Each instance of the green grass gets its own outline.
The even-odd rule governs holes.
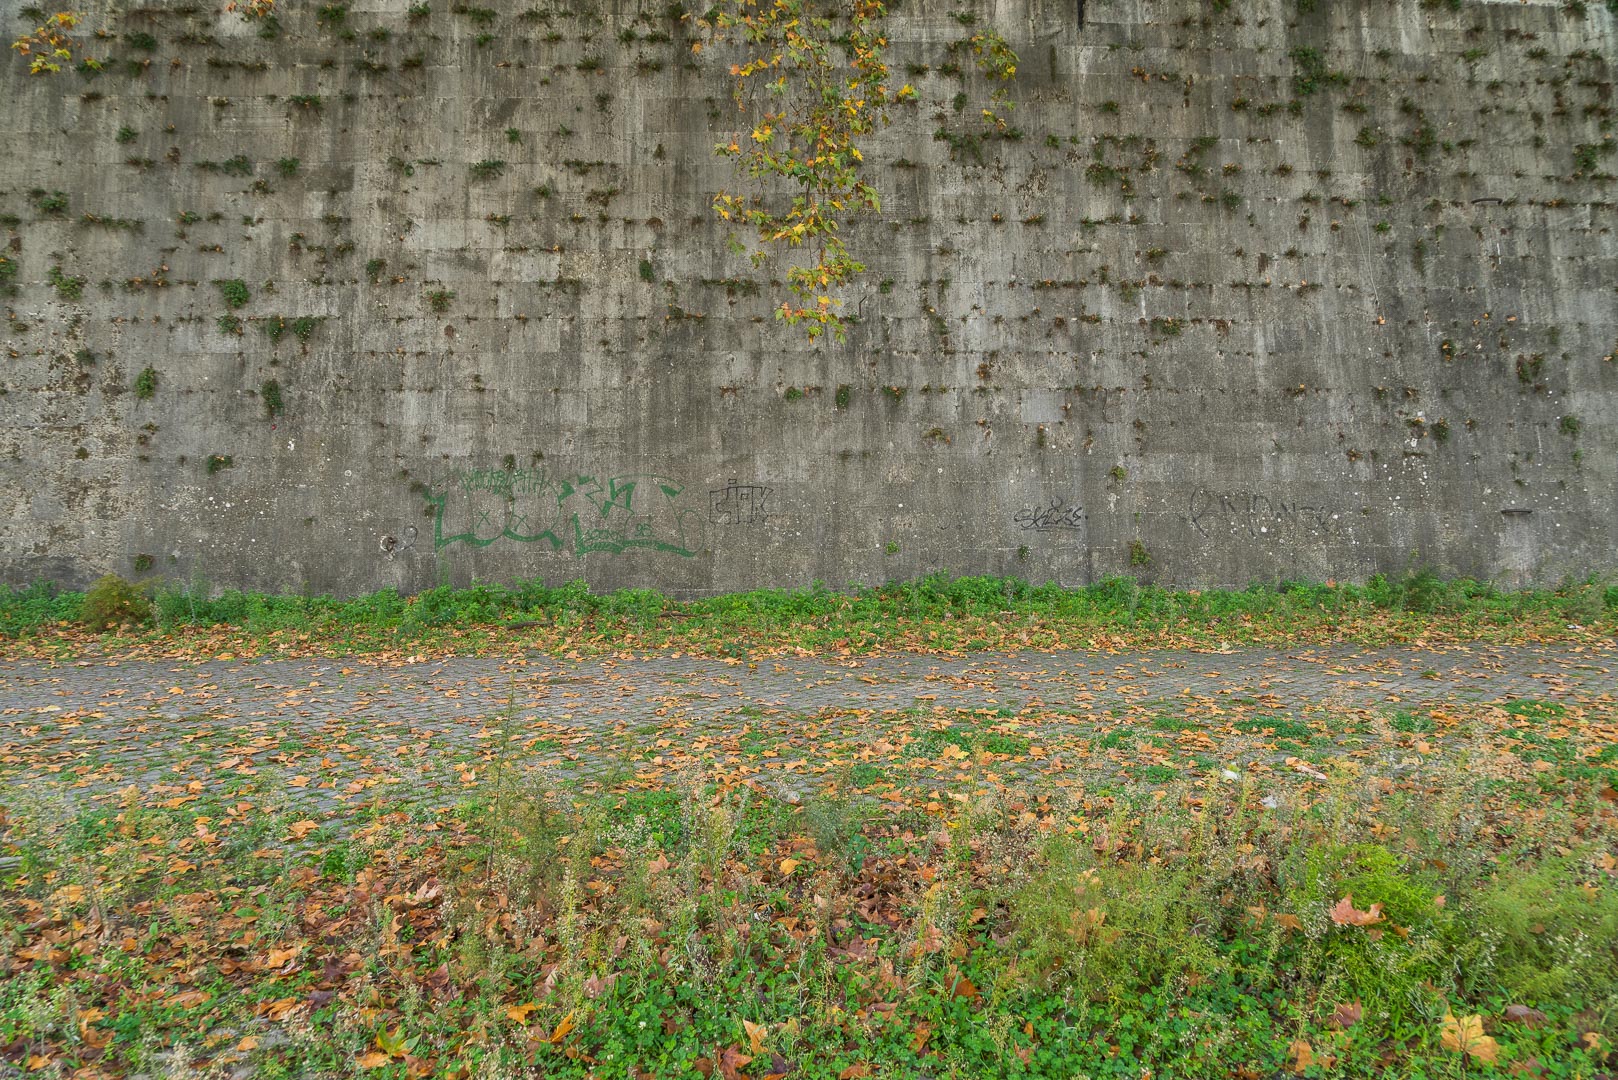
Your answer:
[[[718,775],[622,791],[541,790],[515,777],[488,787],[457,812],[415,821],[384,806],[339,811],[294,843],[294,815],[207,794],[182,808],[152,805],[135,792],[90,810],[12,795],[1,828],[0,937],[9,966],[0,986],[0,1042],[62,1073],[89,1067],[109,1076],[172,1071],[174,1059],[253,1068],[255,1075],[602,1075],[605,1068],[718,1076],[741,1055],[796,1076],[1012,1077],[1291,1076],[1300,1039],[1318,1063],[1303,1076],[1457,1077],[1489,1071],[1443,1045],[1444,1015],[1481,1017],[1504,1075],[1536,1058],[1552,1078],[1594,1077],[1614,1064],[1584,1033],[1614,1034],[1618,1014],[1618,884],[1606,864],[1618,836],[1599,802],[1546,804],[1532,817],[1463,767],[1386,794],[1351,778],[1265,808],[1247,785],[1193,786],[1181,770],[1152,765],[1141,776],[1167,791],[1062,784],[900,805],[834,787],[788,803]],[[1332,918],[1344,898],[1379,917],[1363,926]],[[1531,1027],[1506,1018],[1511,1004],[1544,1014]],[[1354,1005],[1359,1018],[1345,1027],[1333,1014]]]
[[[1529,698],[1510,702],[1502,706],[1506,712],[1525,719],[1534,720],[1556,719],[1565,715],[1566,709],[1561,703],[1550,701],[1536,701]]]
[[[1426,734],[1434,731],[1435,725],[1431,717],[1418,714],[1410,710],[1399,710],[1392,715],[1389,722],[1391,727],[1398,732],[1410,734]]]
[[[1120,577],[1082,588],[1032,584],[1012,578],[930,576],[921,580],[838,592],[818,584],[804,589],[754,591],[681,602],[642,588],[595,594],[582,581],[550,586],[539,580],[435,588],[407,598],[390,589],[354,598],[279,596],[158,583],[152,587],[152,616],[120,640],[153,645],[229,635],[234,651],[284,650],[289,640],[311,651],[387,651],[407,644],[472,651],[520,642],[539,648],[678,648],[724,654],[799,647],[869,651],[885,648],[954,649],[1085,646],[1097,640],[1193,645],[1340,639],[1373,643],[1419,638],[1516,640],[1610,633],[1618,622],[1618,589],[1592,580],[1555,590],[1505,591],[1471,580],[1444,581],[1419,573],[1398,582],[1377,577],[1363,585],[1257,585],[1241,590],[1176,591]],[[69,651],[77,647],[84,594],[39,582],[23,588],[0,587],[0,638]]]
[[[1238,731],[1254,734],[1270,734],[1277,738],[1290,739],[1310,739],[1312,730],[1305,724],[1284,717],[1258,716],[1236,720],[1233,725]]]

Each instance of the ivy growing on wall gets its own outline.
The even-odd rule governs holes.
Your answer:
[[[742,60],[729,66],[737,107],[753,122],[749,131],[715,148],[717,153],[735,160],[739,174],[758,183],[751,191],[727,190],[714,197],[713,207],[721,219],[750,227],[756,242],[748,253],[757,267],[784,249],[801,249],[809,255],[790,264],[785,276],[790,296],[782,300],[776,314],[790,325],[804,325],[811,340],[828,333],[842,341],[847,327],[837,294],[866,269],[840,238],[841,224],[851,216],[880,210],[881,196],[869,179],[862,144],[889,120],[889,105],[916,102],[918,94],[910,84],[891,90],[887,63],[886,5],[878,0],[725,0],[697,21],[715,43],[741,46]],[[1017,56],[997,32],[981,29],[951,48],[968,52],[977,68],[997,86],[981,117],[991,131],[1005,134],[1010,103],[1003,87],[1015,75]],[[733,251],[748,251],[747,246],[732,238]]]
[[[10,46],[29,61],[30,72],[34,74],[53,74],[59,72],[63,64],[71,63],[77,44],[69,32],[80,22],[80,16],[70,12],[56,12],[32,33],[19,38]],[[101,62],[88,58],[84,63],[92,70],[100,70]]]
[[[719,154],[735,159],[739,173],[759,183],[753,191],[723,191],[715,197],[713,207],[722,219],[749,226],[757,240],[750,257],[756,267],[781,248],[802,249],[812,256],[789,267],[785,278],[791,297],[783,300],[776,314],[790,325],[803,324],[812,340],[829,331],[841,341],[846,331],[836,294],[866,268],[853,256],[838,233],[847,216],[880,210],[880,195],[867,178],[861,143],[888,121],[887,109],[892,99],[884,55],[887,46],[885,5],[877,0],[781,0],[765,6],[747,0],[725,0],[697,22],[717,41],[741,45],[745,58],[730,66],[736,104],[755,121],[749,132],[715,148]]]

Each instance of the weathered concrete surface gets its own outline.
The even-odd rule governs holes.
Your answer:
[[[1613,16],[1597,3],[1580,16],[1548,3],[1286,2],[1083,4],[1014,0],[968,6],[907,2],[892,20],[894,78],[920,90],[870,152],[885,209],[848,233],[872,272],[848,305],[862,317],[844,345],[811,346],[771,316],[780,291],[728,248],[708,201],[734,175],[711,148],[737,130],[722,48],[692,54],[688,29],[656,5],[505,4],[409,17],[406,0],[353,3],[342,22],[317,25],[317,4],[283,0],[276,40],[234,15],[170,5],[88,7],[89,53],[109,61],[103,76],[30,77],[14,58],[0,73],[0,202],[17,273],[0,381],[0,575],[81,583],[105,571],[273,590],[350,591],[538,575],[689,594],[823,580],[836,586],[948,569],[1081,583],[1125,571],[1188,585],[1365,575],[1423,565],[1519,584],[1618,566],[1618,241],[1614,241]],[[947,73],[968,10],[1009,37],[1023,59],[1013,88],[1021,139],[972,142],[984,80]],[[248,285],[241,334],[220,329],[226,279]],[[86,282],[77,300],[50,283],[54,267]],[[158,379],[149,399],[134,389],[148,365]],[[27,28],[8,1],[4,28]]]

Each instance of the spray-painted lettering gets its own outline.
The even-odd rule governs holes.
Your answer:
[[[1331,532],[1337,516],[1330,507],[1279,494],[1271,496],[1249,491],[1217,492],[1197,487],[1190,494],[1187,522],[1201,536],[1244,533],[1255,539],[1296,532],[1299,528],[1324,537]]]
[[[477,469],[456,473],[446,491],[429,497],[436,506],[434,550],[459,542],[482,548],[502,539],[523,543],[544,543],[554,550],[569,550],[578,557],[593,552],[617,553],[632,549],[647,549],[691,557],[702,547],[703,527],[702,514],[682,501],[683,486],[669,478],[645,473],[602,478],[584,474],[557,476],[542,467],[527,469]]]
[[[1063,500],[1057,500],[1046,506],[1041,505],[1020,509],[1013,516],[1013,523],[1025,531],[1082,530],[1085,526],[1085,512],[1082,507],[1067,505]]]
[[[769,514],[765,505],[772,488],[756,484],[740,484],[733,478],[727,486],[709,491],[709,522],[716,524],[764,524]]]

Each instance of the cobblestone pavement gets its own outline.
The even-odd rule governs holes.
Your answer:
[[[210,794],[254,797],[276,809],[336,814],[378,801],[429,811],[455,805],[494,777],[558,785],[637,787],[693,770],[744,774],[778,792],[798,792],[855,771],[856,781],[944,787],[1062,776],[1082,766],[1088,780],[1148,783],[1251,767],[1311,772],[1346,754],[1392,771],[1496,737],[1519,749],[1538,738],[1552,761],[1606,761],[1618,710],[1618,648],[1601,646],[1318,647],[1295,650],[1084,652],[773,659],[751,663],[665,656],[647,659],[452,659],[400,665],[343,660],[13,662],[0,680],[0,802],[47,799],[77,803],[126,796],[169,802]],[[1520,730],[1538,720],[1552,723],[1548,736]]]

